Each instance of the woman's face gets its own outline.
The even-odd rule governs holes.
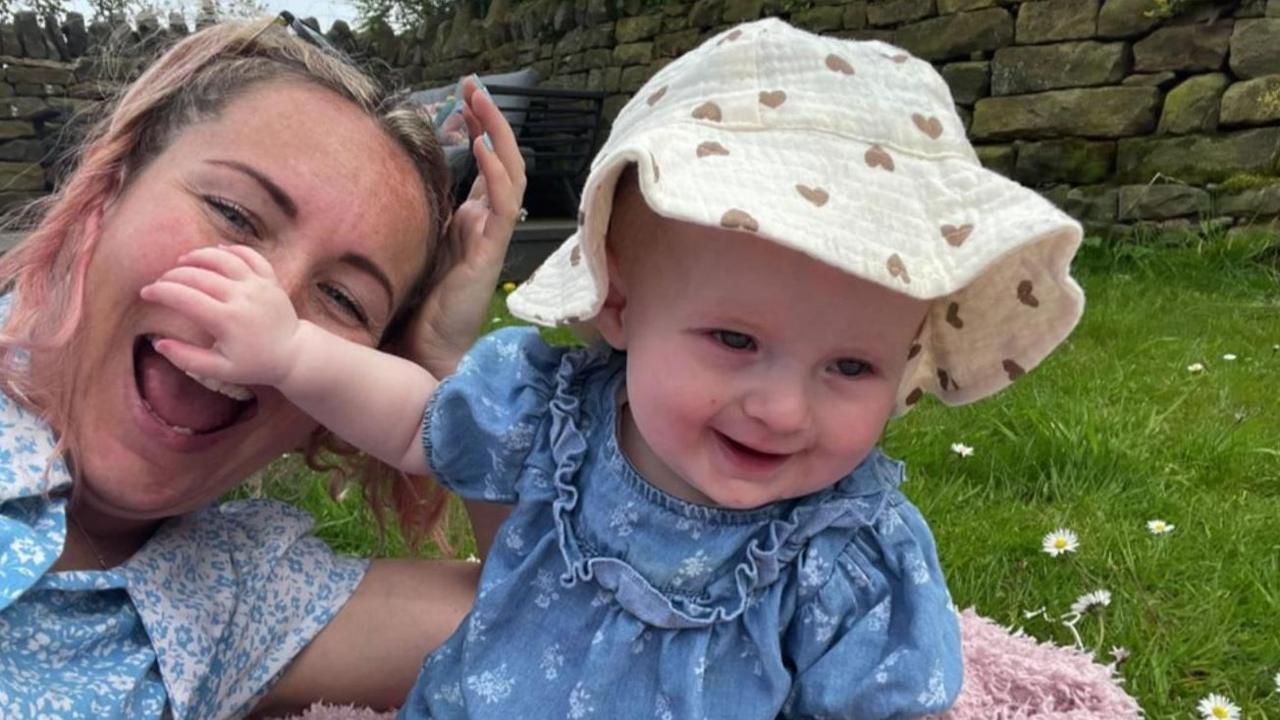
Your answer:
[[[133,178],[97,220],[99,239],[86,279],[83,350],[75,362],[77,396],[72,415],[81,443],[76,458],[85,481],[77,488],[81,503],[100,513],[121,519],[144,520],[177,515],[206,505],[283,452],[301,447],[316,424],[271,388],[255,388],[256,400],[242,404],[196,383],[151,350],[149,339],[161,335],[209,345],[209,337],[173,312],[141,300],[138,291],[172,267],[179,256],[193,248],[220,243],[248,243],[268,258],[300,316],[350,340],[374,345],[426,261],[429,219],[421,181],[406,153],[368,116],[330,91],[298,81],[262,84],[229,103],[217,119],[190,126]]]

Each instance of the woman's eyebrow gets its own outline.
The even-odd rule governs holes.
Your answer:
[[[292,219],[296,218],[298,212],[296,203],[282,188],[261,172],[252,167],[237,161],[213,159],[207,161],[208,163],[234,169],[250,177],[260,184],[274,202],[288,218]]]
[[[352,253],[348,253],[341,256],[340,261],[366,273],[373,277],[383,289],[388,299],[388,304],[393,306],[395,302],[395,296],[390,280],[378,265],[367,257],[363,255]]]

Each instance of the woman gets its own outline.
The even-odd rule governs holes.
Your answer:
[[[217,498],[285,451],[316,448],[325,438],[312,421],[266,387],[234,398],[183,374],[152,350],[151,340],[164,336],[207,342],[195,328],[137,295],[186,251],[210,243],[249,243],[269,258],[302,316],[359,343],[405,347],[436,372],[447,372],[469,343],[484,314],[524,190],[523,164],[510,129],[490,99],[469,86],[466,95],[472,138],[487,131],[493,145],[473,144],[483,175],[449,227],[448,173],[428,120],[391,104],[374,83],[338,58],[299,41],[280,25],[262,23],[213,27],[176,44],[137,80],[85,142],[79,166],[25,242],[0,261],[4,320],[0,349],[0,717],[220,718],[291,709],[318,699],[386,707],[399,701],[417,674],[422,656],[450,634],[470,604],[476,570],[465,564],[338,559],[309,534],[310,517],[268,500],[214,507]]]

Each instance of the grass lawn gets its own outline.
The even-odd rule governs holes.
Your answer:
[[[1164,247],[1089,243],[1075,265],[1088,301],[1084,322],[1057,354],[1007,392],[968,408],[947,408],[928,400],[890,428],[883,445],[891,455],[907,460],[910,480],[905,489],[932,524],[956,603],[1060,645],[1074,642],[1061,618],[1079,595],[1096,590],[1110,590],[1111,605],[1087,613],[1076,625],[1085,646],[1106,653],[1120,645],[1131,654],[1120,667],[1128,687],[1152,718],[1191,718],[1198,699],[1213,691],[1231,696],[1249,720],[1280,719],[1280,416],[1280,248],[1262,239],[1201,238]],[[285,460],[266,473],[265,492],[301,505],[319,517],[320,535],[344,552],[399,555],[405,551],[392,532],[384,545],[355,493],[338,503],[325,493],[326,481]],[[1040,549],[1042,536],[1062,526],[1080,537],[1079,551],[1052,558]],[[455,507],[452,537],[458,555],[472,552],[463,517]],[[1177,528],[1164,536],[1148,533],[1146,522],[1162,518]],[[495,297],[495,327],[511,323]],[[953,442],[975,448],[970,458],[952,452]],[[1023,615],[1044,607],[1048,617]]]

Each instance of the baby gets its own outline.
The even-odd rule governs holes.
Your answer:
[[[957,622],[926,522],[899,491],[904,469],[877,449],[885,424],[929,392],[953,405],[991,395],[1040,362],[1078,322],[1084,297],[1067,272],[1081,229],[1048,201],[978,165],[944,83],[932,67],[887,44],[822,38],[769,19],[730,29],[662,69],[623,109],[587,180],[578,231],[508,301],[514,314],[544,325],[571,323],[599,339],[587,349],[549,348],[532,329],[507,329],[484,337],[442,383],[409,362],[338,339],[297,318],[266,263],[247,247],[206,248],[182,260],[225,276],[226,287],[192,293],[180,273],[145,290],[145,296],[186,313],[217,338],[211,350],[164,339],[156,347],[183,369],[224,382],[272,385],[343,438],[410,473],[429,472],[462,496],[515,505],[486,564],[470,619],[428,661],[401,713],[404,718],[905,718],[943,711],[959,692],[961,660]]]

